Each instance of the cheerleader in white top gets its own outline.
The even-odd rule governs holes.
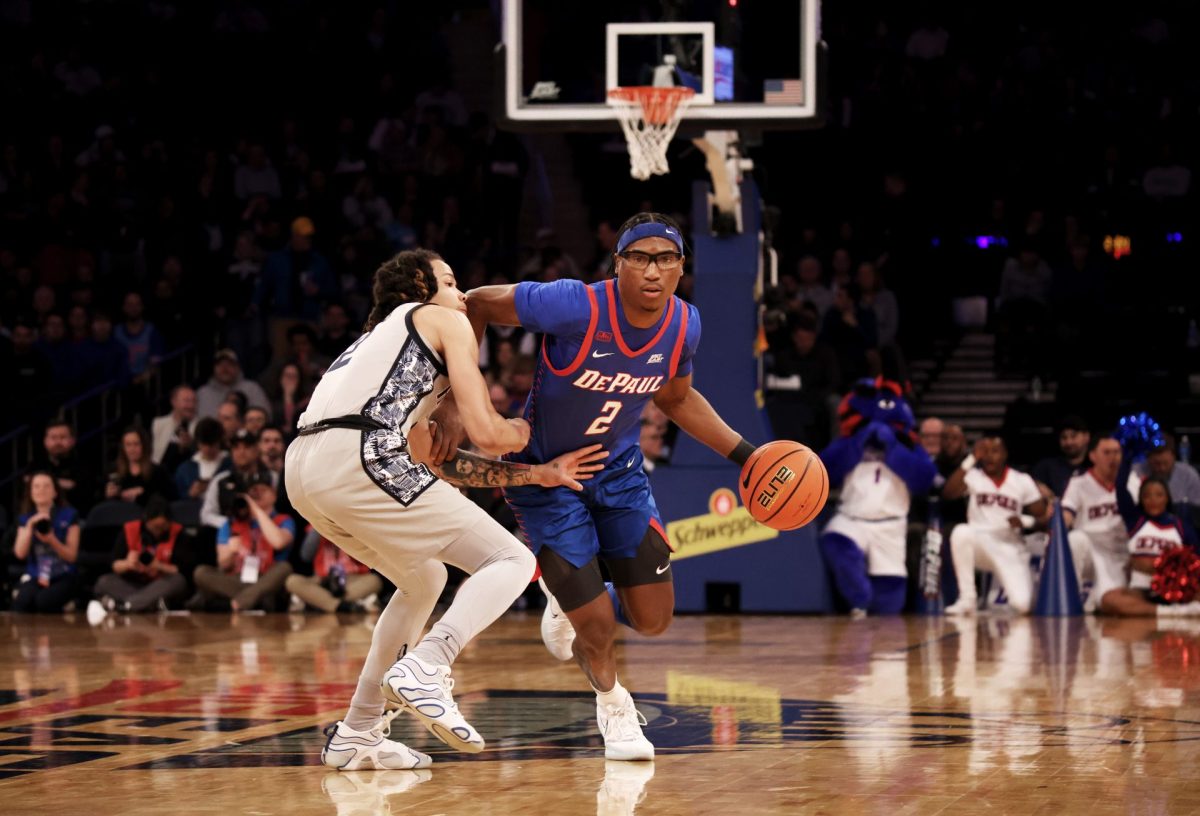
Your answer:
[[[1149,476],[1141,482],[1136,505],[1127,487],[1132,461],[1127,450],[1116,479],[1117,502],[1128,532],[1129,582],[1127,588],[1116,588],[1105,592],[1101,599],[1101,611],[1107,614],[1126,616],[1155,616],[1200,615],[1200,602],[1170,604],[1155,596],[1151,590],[1156,558],[1172,550],[1183,547],[1197,548],[1197,536],[1188,519],[1172,512],[1172,501],[1167,483],[1159,477]]]
[[[993,573],[1008,596],[1010,607],[1021,614],[1028,613],[1032,604],[1033,586],[1029,551],[1022,536],[1026,523],[1023,514],[1033,515],[1033,522],[1044,523],[1048,515],[1048,504],[1031,475],[1007,467],[1007,445],[998,437],[985,437],[976,443],[974,451],[948,479],[943,490],[943,497],[951,501],[968,495],[967,523],[955,526],[950,543],[959,591],[959,600],[944,611],[948,615],[973,615],[977,607],[974,573],[976,568]]]

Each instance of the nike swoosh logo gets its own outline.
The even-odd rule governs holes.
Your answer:
[[[743,489],[748,489],[750,480],[750,476],[748,472],[742,482]]]
[[[670,563],[668,562],[667,564],[661,567],[656,568],[656,574],[662,574],[670,568]]]
[[[627,464],[626,469],[631,468],[634,463],[634,459],[631,459]]]
[[[603,358],[609,356],[611,356],[616,353],[611,352],[607,353],[601,353],[597,351],[593,351],[592,358]]]

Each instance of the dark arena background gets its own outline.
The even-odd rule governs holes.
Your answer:
[[[1199,476],[1189,460],[1200,431],[1200,231],[1194,173],[1200,136],[1199,44],[1189,3],[1084,4],[716,0],[413,2],[0,0],[0,811],[22,813],[499,814],[1191,814],[1200,812]],[[608,761],[592,688],[573,660],[557,661],[542,643],[546,592],[535,582],[454,661],[455,701],[488,743],[480,754],[455,753],[401,709],[388,737],[432,756],[429,769],[337,771],[322,761],[328,730],[346,714],[380,617],[397,587],[320,535],[289,500],[283,464],[321,377],[348,363],[371,309],[375,269],[398,253],[423,247],[445,259],[462,291],[510,283],[611,282],[621,224],[637,212],[664,212],[683,227],[686,255],[676,295],[704,320],[691,383],[750,445],[794,439],[821,455],[829,498],[815,521],[778,531],[751,517],[739,467],[683,432],[653,400],[641,412],[638,442],[671,555],[675,618],[664,632],[618,627],[616,662],[655,761]],[[478,364],[495,414],[520,418],[552,360],[535,330],[490,324],[482,334]],[[528,537],[499,487],[464,487],[465,495],[520,539]],[[291,536],[265,560],[228,552],[261,533],[260,517]],[[467,576],[453,567],[430,624],[447,609]]]

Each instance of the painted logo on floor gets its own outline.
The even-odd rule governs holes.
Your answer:
[[[126,770],[296,766],[317,764],[325,726],[338,717],[353,691],[353,684],[248,684],[200,696],[181,693],[179,681],[120,681],[68,698],[55,689],[0,690],[0,780],[81,763]],[[1166,718],[1063,712],[968,712],[920,708],[894,709],[847,702],[781,698],[767,687],[669,672],[667,694],[638,694],[638,706],[647,719],[645,732],[660,754],[776,749],[821,749],[846,745],[909,748],[1101,746],[1200,740],[1200,722]],[[488,740],[488,750],[474,757],[452,752],[408,718],[397,718],[392,736],[445,762],[602,756],[604,746],[596,730],[594,696],[577,692],[492,690],[461,695],[461,710]]]

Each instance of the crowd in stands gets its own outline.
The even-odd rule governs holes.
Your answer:
[[[314,8],[301,15],[266,0],[193,7],[173,2],[82,6],[66,19],[43,19],[35,4],[0,3],[0,39],[11,67],[0,80],[0,278],[0,433],[28,425],[38,450],[3,542],[9,580],[28,574],[16,601],[26,609],[56,609],[93,591],[107,607],[132,610],[187,603],[196,608],[276,607],[288,595],[326,611],[372,603],[385,588],[313,535],[290,511],[281,476],[284,452],[321,372],[354,341],[369,309],[371,274],[394,251],[420,246],[436,250],[456,269],[461,288],[515,280],[596,279],[605,274],[617,223],[635,202],[684,214],[698,156],[673,154],[674,176],[636,189],[591,136],[572,140],[596,232],[595,255],[573,259],[545,231],[523,246],[516,221],[530,158],[527,144],[468,107],[453,83],[444,29],[470,3],[341,14]],[[767,393],[778,436],[828,442],[837,398],[859,376],[906,377],[906,357],[948,332],[951,299],[983,295],[1000,342],[1000,367],[1023,374],[1064,375],[1064,351],[1121,370],[1141,358],[1118,338],[1136,333],[1164,369],[1200,368],[1194,276],[1181,276],[1197,234],[1188,146],[1196,143],[1197,88],[1188,73],[1189,35],[1171,11],[1126,10],[1124,21],[1059,18],[1021,4],[982,15],[949,5],[933,16],[881,3],[871,12],[830,3],[821,15],[830,51],[825,129],[801,134],[768,134],[753,151],[765,199],[780,211],[771,236],[782,257],[780,285],[766,296]],[[497,411],[517,414],[532,384],[537,338],[521,329],[490,327],[479,356]],[[128,395],[111,462],[76,450],[77,428],[53,418],[67,398],[106,385]],[[205,379],[171,384],[160,404],[149,386],[165,356],[188,346],[199,358]],[[648,465],[668,457],[672,432],[662,416],[642,419]],[[507,511],[497,491],[478,491],[473,497],[500,515]],[[132,35],[147,46],[133,55],[121,47]],[[953,438],[942,445],[951,458],[968,445]]]

